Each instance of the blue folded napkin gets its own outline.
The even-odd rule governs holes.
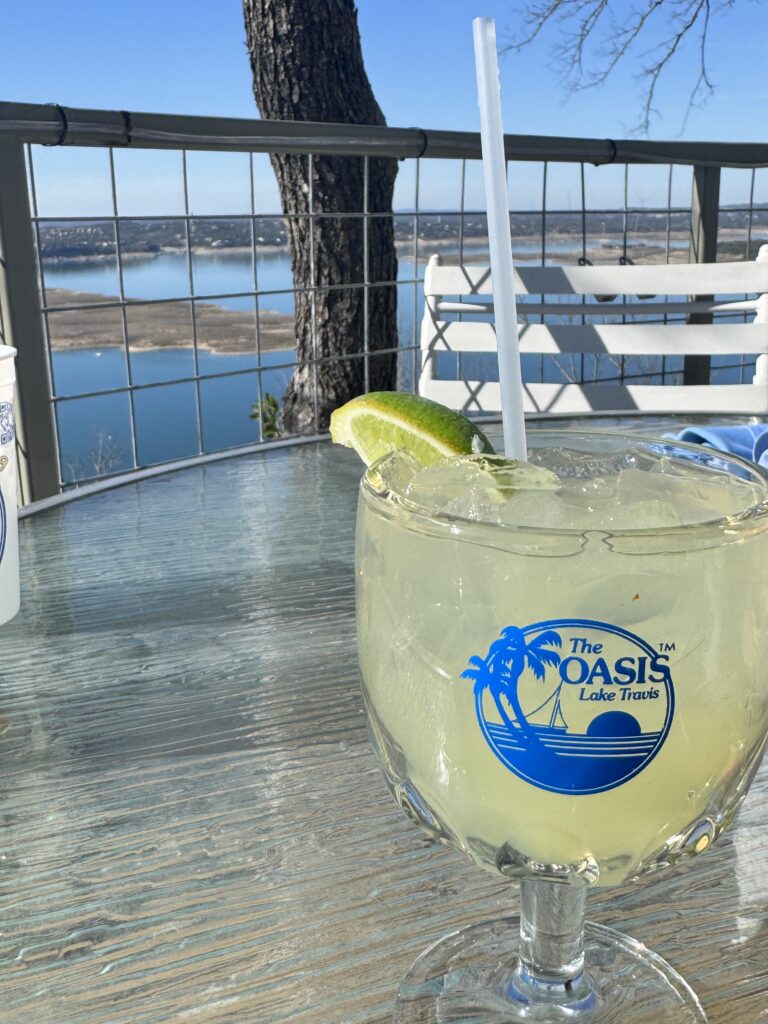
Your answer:
[[[755,424],[721,427],[713,426],[689,427],[673,435],[668,435],[680,441],[700,444],[753,461],[768,470],[768,424]]]

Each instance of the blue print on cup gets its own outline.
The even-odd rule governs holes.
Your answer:
[[[13,406],[11,402],[3,401],[0,404],[0,445],[4,445],[12,443],[15,438],[15,430],[13,410]]]
[[[523,627],[506,626],[484,656],[473,656],[461,677],[473,680],[477,720],[485,738],[497,758],[517,776],[539,788],[557,793],[581,795],[603,792],[622,785],[644,770],[657,754],[669,733],[674,711],[674,691],[669,662],[676,643],[665,639],[657,649],[631,632],[608,623],[584,619],[553,619]]]

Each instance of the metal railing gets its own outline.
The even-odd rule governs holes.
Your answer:
[[[402,269],[396,281],[371,281],[365,258],[361,280],[332,285],[340,289],[398,288],[402,313],[398,353],[400,386],[412,388],[418,376],[421,266],[437,245],[461,261],[476,257],[485,214],[469,194],[468,169],[481,158],[479,136],[474,133],[173,116],[0,103],[0,331],[5,342],[18,347],[19,433],[24,501],[41,500],[64,488],[175,459],[199,456],[233,446],[206,435],[211,396],[244,381],[262,410],[270,380],[286,378],[294,364],[293,353],[266,362],[264,309],[279,300],[288,305],[298,289],[291,281],[277,288],[259,278],[265,255],[285,242],[287,218],[282,212],[260,210],[255,198],[254,155],[287,151],[304,154],[309,163],[320,154],[363,157],[366,176],[370,157],[396,156],[411,173],[412,192],[394,214],[372,213],[365,208],[348,215],[361,221],[364,239],[372,217],[394,216]],[[514,222],[539,241],[529,258],[542,263],[557,257],[552,228],[566,226],[569,253],[588,259],[602,223],[619,257],[635,255],[634,219],[653,224],[660,257],[669,260],[685,238],[684,256],[697,262],[717,259],[719,218],[727,216],[742,234],[740,250],[747,259],[768,225],[768,206],[754,203],[756,169],[768,166],[768,145],[598,140],[507,135],[506,151],[509,162],[538,166],[541,180],[541,206],[510,212]],[[93,215],[60,214],[41,208],[37,175],[38,146],[91,147],[106,149],[108,209]],[[178,151],[180,158],[182,208],[167,214],[125,213],[121,208],[116,154],[133,149]],[[102,232],[102,251],[114,265],[115,295],[63,296],[49,288],[51,237],[70,231]],[[124,239],[140,225],[162,225],[177,224],[178,254],[185,262],[184,288],[158,297],[134,293]],[[187,154],[198,150],[248,154],[248,208],[233,213],[199,214],[191,203]],[[124,353],[122,379],[62,382],[62,327],[75,316],[112,334],[107,342]],[[119,405],[127,445],[119,458],[98,455],[90,466],[73,468],[67,461],[66,441],[72,409],[96,408],[109,402],[112,417]],[[150,380],[137,371],[136,317],[141,313],[160,332],[189,314],[187,370]],[[204,337],[213,306],[251,302],[252,343],[246,365],[224,370],[210,367]],[[201,287],[195,241],[204,228],[208,242],[226,224],[230,239],[243,236],[253,274],[245,287]],[[170,397],[170,388],[186,400],[190,425],[185,447],[165,454],[147,450],[144,406]],[[585,181],[589,165],[623,167],[623,196],[616,205],[588,204]],[[437,158],[458,170],[458,197],[452,206],[430,204],[423,194],[424,168]],[[649,206],[630,202],[629,169],[662,164],[667,182],[666,201]],[[578,203],[551,205],[548,190],[554,164],[573,164],[579,176]],[[721,168],[747,169],[749,201],[720,208]],[[683,376],[687,383],[706,381],[714,371],[707,360],[689,360],[683,365],[663,365],[653,371],[662,379]],[[688,167],[690,205],[673,201],[673,174]],[[270,445],[262,418],[237,444]],[[621,364],[616,370],[621,381],[648,374],[648,367]],[[330,214],[310,199],[309,224]],[[364,338],[358,357],[367,365],[371,356]],[[311,292],[318,285],[312,280],[299,287]],[[725,367],[745,374],[749,366]]]

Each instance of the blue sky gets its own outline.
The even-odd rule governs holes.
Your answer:
[[[128,5],[94,0],[29,0],[0,5],[0,99],[32,102],[58,102],[64,105],[212,115],[256,116],[239,0],[195,2],[176,0],[134,0]],[[471,20],[478,15],[495,16],[500,40],[512,35],[518,3],[502,0],[359,0],[359,19],[365,63],[377,97],[390,125],[477,130]],[[640,110],[635,66],[622,68],[605,88],[565,96],[558,75],[550,69],[551,32],[522,54],[504,57],[501,68],[505,129],[510,132],[626,137]],[[740,0],[713,27],[709,69],[718,89],[706,106],[690,115],[682,138],[765,142],[765,118],[758,114],[768,98],[763,72],[768,6]],[[41,156],[39,179],[55,213],[71,212],[85,181],[91,208],[101,210],[104,201],[96,181],[102,175],[104,155],[48,152]],[[658,105],[664,116],[653,123],[652,138],[678,138],[683,123],[693,54],[660,90]],[[239,164],[198,159],[197,211],[214,213],[232,188],[223,182],[240,176]],[[154,205],[177,200],[171,181],[177,169],[167,157],[156,157],[143,165],[154,184]],[[422,202],[451,203],[455,170],[431,163]],[[636,173],[630,188],[635,201],[655,201],[667,184],[658,172]],[[589,182],[589,202],[616,201],[621,176],[604,171]],[[539,203],[536,173],[523,167],[512,187],[521,207]],[[123,158],[124,208],[131,212],[155,212],[129,187],[134,155]],[[552,187],[563,203],[576,203],[577,183],[569,169],[553,176]],[[724,184],[725,201],[739,201],[747,187],[745,172],[726,172]],[[275,208],[265,167],[263,209]],[[470,198],[480,203],[479,179],[470,181]],[[408,180],[404,173],[400,191],[403,204],[407,204]],[[676,186],[682,198],[688,183],[682,171]]]

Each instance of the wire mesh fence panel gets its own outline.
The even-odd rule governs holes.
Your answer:
[[[319,394],[329,365],[367,390],[396,355],[397,387],[415,391],[421,370],[420,326],[424,311],[423,272],[433,254],[447,264],[487,264],[490,256],[480,155],[436,159],[402,152],[391,211],[372,208],[374,162],[369,155],[341,157],[334,167],[360,184],[358,202],[338,210],[318,175],[317,154],[308,150],[301,158],[308,185],[304,209],[283,213],[270,153],[209,150],[27,147],[39,287],[63,487],[190,456],[274,441],[290,434],[283,421],[283,397],[297,375],[310,381],[311,431],[322,429]],[[691,168],[668,163],[594,165],[557,156],[552,160],[511,160],[508,164],[510,220],[518,266],[688,261],[691,232]],[[680,382],[682,358],[562,354],[524,355],[524,376],[530,383]],[[717,259],[752,259],[768,234],[768,171],[749,168],[723,172]],[[442,354],[435,363],[441,377],[494,381],[499,376],[493,354]],[[319,341],[329,309],[359,309],[359,335],[334,348]],[[591,299],[581,313],[530,314],[538,323],[611,322],[610,302]],[[712,381],[751,380],[755,359],[722,356],[712,359]],[[396,306],[396,326],[385,339],[376,334],[376,310]],[[642,318],[647,296],[630,296],[638,311],[616,313],[619,322]],[[391,240],[396,258],[386,265],[375,254],[383,236]],[[306,238],[305,273],[297,278],[297,239]],[[527,303],[547,296],[529,296],[519,301],[520,320],[528,323]],[[297,360],[297,335],[308,328],[309,342]],[[296,310],[310,310],[300,325]],[[341,252],[330,240],[344,239]]]

